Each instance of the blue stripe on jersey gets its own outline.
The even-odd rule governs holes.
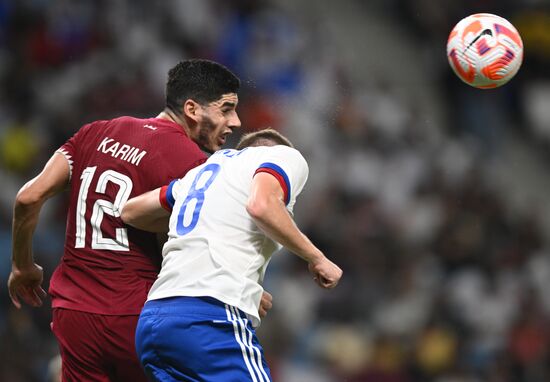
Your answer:
[[[171,208],[173,208],[175,201],[175,199],[172,192],[172,189],[174,185],[177,181],[177,179],[170,182],[170,183],[167,189],[166,194],[166,200],[170,207]]]
[[[287,197],[284,204],[288,204],[291,199],[291,191],[290,182],[288,177],[285,171],[279,166],[273,163],[269,162],[264,162],[258,167],[261,168],[267,168],[276,171],[283,179],[285,183],[287,191]]]

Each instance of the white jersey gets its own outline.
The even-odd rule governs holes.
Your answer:
[[[240,309],[248,315],[255,327],[260,323],[258,311],[263,289],[261,285],[270,256],[281,247],[262,232],[247,212],[246,207],[254,175],[259,172],[268,172],[278,179],[283,189],[288,211],[292,212],[297,196],[303,189],[308,175],[308,166],[302,155],[295,149],[283,145],[268,147],[252,147],[241,150],[222,150],[215,153],[202,165],[188,172],[184,178],[173,182],[161,192],[161,201],[173,208],[169,225],[169,238],[163,249],[163,261],[161,271],[148,296],[148,300],[179,296],[209,296]]]

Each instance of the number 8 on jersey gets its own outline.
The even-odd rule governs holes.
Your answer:
[[[176,228],[177,233],[182,236],[188,233],[194,229],[197,223],[204,200],[206,191],[214,181],[218,174],[220,169],[220,164],[213,163],[204,167],[196,176],[191,186],[188,194],[179,211]],[[196,200],[191,221],[188,225],[185,225],[184,220],[187,208],[191,201]],[[209,172],[209,175],[202,187],[196,188],[198,183],[202,176],[205,172]]]

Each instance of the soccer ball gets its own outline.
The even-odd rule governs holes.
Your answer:
[[[523,44],[519,34],[512,24],[502,17],[486,13],[482,13],[469,16],[463,19],[454,27],[449,36],[447,44],[447,55],[450,65],[458,77],[467,84],[480,89],[496,88],[508,82],[517,72],[521,65],[523,54]]]

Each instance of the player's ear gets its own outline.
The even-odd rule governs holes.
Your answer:
[[[198,103],[191,99],[187,99],[183,105],[183,112],[185,116],[196,121],[198,120],[198,113],[200,105]]]

